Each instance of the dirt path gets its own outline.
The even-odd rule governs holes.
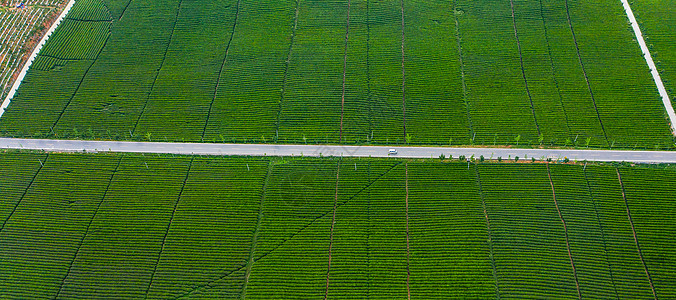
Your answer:
[[[513,23],[514,34],[516,39],[519,56],[522,76],[525,84],[525,88],[529,99],[532,115],[537,129],[538,135],[541,135],[540,127],[539,126],[535,112],[534,106],[527,78],[525,72],[522,50],[518,33],[517,25],[515,16],[515,12],[513,0],[510,0],[511,12]]]
[[[457,0],[454,0],[453,4],[454,8],[453,12],[455,24],[455,32],[457,43],[457,47],[459,59],[461,75],[461,79],[463,94],[463,102],[465,106],[469,129],[470,131],[470,137],[472,140],[475,135],[472,122],[470,110],[470,106],[468,96],[466,80],[465,69],[463,58],[461,40],[459,28],[458,11],[456,10]]]
[[[405,21],[404,4],[404,0],[401,0],[401,33],[402,37],[401,42],[401,56],[402,78],[402,103],[403,123],[403,127],[404,139],[406,140],[407,135],[406,126],[406,84],[405,61]]]
[[[588,89],[597,117],[605,139],[606,143],[608,143],[608,138],[596,103],[594,94],[582,59],[579,46],[571,18],[568,0],[565,0],[565,5],[567,17],[568,24],[572,35],[575,46],[579,64],[580,64]]]
[[[579,282],[571,250],[570,248],[569,237],[567,229],[567,225],[562,215],[557,199],[555,189],[551,175],[550,167],[548,162],[546,165],[549,180],[552,192],[552,194],[556,209],[558,213],[560,219],[563,225],[566,243],[567,250],[573,272],[574,277],[578,296],[579,299],[582,299]]]
[[[406,240],[407,262],[407,275],[406,284],[408,299],[409,300],[411,299],[410,286],[410,257],[409,236],[410,238],[409,231],[409,188],[408,181],[409,183],[408,176],[408,162],[405,165],[405,189],[406,193],[405,197],[406,215]]]
[[[347,13],[346,29],[344,51],[343,71],[342,78],[342,85],[341,108],[340,129],[339,138],[339,142],[342,142],[343,123],[344,115],[345,94],[346,86],[346,77],[347,61],[347,57],[349,34],[350,18],[351,0],[348,0]]]
[[[240,299],[246,299],[246,291],[252,268],[255,261],[255,254],[257,242],[263,217],[263,210],[265,202],[265,198],[270,176],[271,176],[273,166],[271,162],[269,161],[266,175],[264,181],[261,194],[261,199],[258,214],[257,221],[253,236],[248,258],[247,260],[245,274],[245,279],[240,296]]]
[[[221,64],[215,87],[213,93],[212,100],[211,100],[201,138],[202,142],[204,140],[212,111],[214,103],[218,94],[218,91],[222,77],[229,54],[230,47],[232,43],[237,25],[239,20],[240,12],[241,0],[237,0],[235,17],[231,32],[230,37],[226,46],[225,51],[224,58]]]
[[[625,203],[626,210],[627,212],[628,220],[630,224],[640,260],[644,268],[645,273],[650,284],[651,289],[655,300],[657,297],[655,290],[652,279],[642,254],[641,248],[638,240],[633,221],[629,207],[624,185],[622,179],[621,174],[618,168],[616,168],[616,171],[618,178],[619,183],[621,187],[622,196]]]
[[[288,78],[288,73],[290,65],[292,55],[292,51],[294,44],[298,23],[300,0],[296,0],[296,5],[295,10],[294,21],[291,38],[287,55],[285,62],[285,69],[284,73],[281,93],[280,98],[276,122],[275,143],[279,138],[279,131],[282,109],[283,102],[284,102],[287,84]]]
[[[35,173],[28,184],[26,188],[6,219],[5,219],[0,227],[0,234],[4,228],[6,224],[11,218],[15,212],[18,207],[21,203],[28,192],[31,188],[35,180],[43,168],[49,158],[49,152],[45,157],[44,161],[40,161],[40,166]]]
[[[613,288],[615,296],[616,295],[615,299],[620,299],[615,281],[614,276],[608,255],[607,241],[603,224],[602,224],[597,204],[592,189],[586,170],[586,163],[583,169],[584,177],[587,188],[588,193],[593,205],[597,223],[599,227],[602,239],[603,245],[604,255],[609,274],[610,274],[611,281]]]
[[[58,290],[54,298],[55,299],[59,299],[60,294],[62,291],[66,281],[68,278],[74,264],[78,257],[82,246],[90,231],[91,226],[97,215],[108,193],[114,178],[114,175],[118,172],[121,162],[124,157],[124,155],[118,159],[117,164],[110,177],[108,183],[100,200],[85,230],[85,232],[78,244],[77,249],[69,265],[66,273],[62,279]]]
[[[152,83],[145,100],[141,112],[138,117],[130,134],[132,138],[136,133],[137,128],[140,121],[146,110],[149,101],[158,79],[159,75],[163,68],[167,57],[168,51],[172,44],[173,38],[180,14],[183,0],[179,0],[174,21],[170,35],[161,61],[159,67],[155,73]],[[52,128],[54,128],[63,114],[70,103],[69,101],[59,117]],[[94,64],[93,62],[89,68],[91,68]],[[75,92],[71,98],[71,101],[74,96]],[[104,46],[102,49],[106,47]],[[86,76],[86,72],[84,78]]]
[[[332,248],[334,231],[336,216],[336,212],[338,204],[338,193],[339,181],[340,167],[340,163],[338,163],[336,175],[335,195],[334,202],[332,220],[330,232],[330,237],[328,255],[328,265],[326,279],[326,287],[324,300],[328,299],[329,285],[332,256]]]
[[[163,238],[160,250],[157,256],[155,265],[151,274],[150,280],[145,292],[145,299],[147,299],[151,288],[153,283],[154,278],[161,259],[161,257],[165,248],[167,238],[170,230],[172,226],[174,217],[176,212],[188,180],[195,157],[193,156],[189,162],[185,177],[182,184],[176,200],[174,204],[173,209],[170,216],[169,222],[167,225]]]
[[[487,209],[480,176],[477,163],[475,161],[474,168],[475,166],[476,182],[477,186],[479,190],[479,194],[481,199],[483,211],[486,223],[488,239],[487,238],[489,249],[489,256],[491,264],[493,276],[494,277],[496,292],[496,299],[500,300],[500,292],[496,266],[494,256],[492,234],[489,217],[487,213]]]

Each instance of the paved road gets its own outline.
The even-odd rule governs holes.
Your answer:
[[[672,133],[676,135],[676,114],[675,112],[668,94],[665,88],[661,78],[650,53],[649,49],[646,44],[644,38],[637,21],[634,15],[628,0],[621,0],[623,4],[626,13],[636,37],[647,64],[650,70],[661,97],[671,125]]]
[[[311,145],[244,144],[184,143],[131,142],[115,141],[91,141],[0,138],[0,148],[9,149],[27,149],[60,152],[77,152],[81,151],[94,152],[168,153],[179,154],[224,155],[274,156],[319,156],[388,157],[388,147],[382,146],[345,146]],[[634,151],[530,149],[486,148],[414,147],[395,147],[399,153],[395,157],[414,158],[436,158],[443,154],[447,157],[451,155],[456,158],[462,155],[478,157],[482,155],[488,159],[501,157],[505,159],[514,157],[544,159],[548,158],[559,159],[566,157],[571,160],[606,161],[621,161],[643,163],[676,163],[676,151]]]

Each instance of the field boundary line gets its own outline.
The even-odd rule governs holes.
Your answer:
[[[371,87],[371,83],[370,52],[370,42],[371,44],[370,35],[370,0],[366,0],[366,28],[367,32],[366,51],[366,69],[367,87],[367,91],[368,114],[369,128],[367,133],[367,137],[366,141],[371,141],[373,136],[373,122],[374,124],[373,105],[374,105],[373,100]]]
[[[288,77],[288,73],[290,66],[292,56],[292,52],[294,44],[298,23],[300,0],[295,0],[296,4],[295,11],[293,28],[286,60],[285,61],[285,69],[284,73],[281,93],[280,97],[279,106],[276,122],[275,143],[279,140],[279,131],[283,106],[283,103],[285,99],[286,90]]]
[[[305,226],[293,234],[288,238],[260,257],[259,260],[272,253],[287,242],[292,239],[297,235],[307,228],[312,225],[318,220],[328,215],[331,212],[326,212],[311,221]],[[364,191],[370,188],[371,186],[384,177],[395,168],[402,164],[399,162],[385,172],[380,176],[368,184],[356,193],[350,197],[345,201],[338,204],[336,208],[339,208],[346,204],[359,195]]]
[[[118,21],[120,21],[124,15],[126,13],[127,9],[130,5],[133,0],[128,0],[128,1],[121,13],[118,19]],[[110,12],[110,9],[109,10]],[[111,12],[112,14],[112,11]]]
[[[344,115],[345,94],[346,86],[346,78],[347,60],[348,46],[349,32],[350,18],[351,0],[348,0],[347,12],[346,31],[345,37],[344,56],[343,64],[342,85],[341,108],[340,129],[339,142],[342,142],[343,123]]]
[[[555,188],[553,182],[550,167],[548,162],[546,165],[547,173],[549,181],[551,187],[552,195],[558,215],[563,225],[566,244],[566,246],[575,281],[578,297],[580,299],[582,299],[579,281],[574,261],[573,259],[569,241],[569,237],[567,229],[567,224],[565,220],[562,215],[556,196]]]
[[[408,182],[409,184],[408,171],[408,163],[405,163],[405,201],[406,223],[406,251],[407,255],[406,264],[406,269],[407,273],[406,284],[408,300],[412,299],[411,298],[410,285],[410,248],[409,243],[410,245],[409,224],[409,187]]]
[[[31,180],[22,194],[14,207],[6,219],[3,222],[1,227],[0,225],[0,234],[4,228],[6,224],[11,218],[15,212],[16,210],[23,200],[25,196],[28,192],[32,186],[35,180],[44,166],[44,164],[46,164],[49,157],[49,153],[48,152],[44,159],[44,161],[40,161],[40,166],[33,176]]]
[[[207,115],[201,138],[202,142],[204,140],[212,111],[214,102],[215,102],[222,77],[223,73],[229,54],[230,47],[233,40],[237,25],[239,20],[241,0],[238,0],[236,6],[236,11],[232,29],[229,40],[226,46],[224,57],[220,67],[219,72],[213,94],[212,98]]]
[[[29,57],[24,64],[19,74],[0,107],[0,118],[3,115],[19,87],[26,75],[28,70],[36,58],[40,51],[44,46],[49,38],[65,18],[66,16],[73,6],[76,0],[69,0],[69,1],[61,13],[54,22],[42,38],[38,43]]]
[[[570,13],[569,5],[568,0],[565,0],[565,5],[567,17],[568,24],[572,35],[576,50],[579,63],[581,67],[590,95],[593,104],[596,112],[597,118],[601,127],[606,143],[608,145],[608,139],[606,131],[599,113],[598,107],[596,103],[594,94],[581,56],[581,53],[572,21]]]
[[[252,241],[246,266],[245,279],[240,296],[241,300],[246,298],[246,291],[250,275],[254,262],[254,258],[258,236],[262,222],[263,216],[263,212],[267,189],[269,181],[270,176],[272,172],[273,166],[272,162],[269,159],[267,170],[263,184],[262,188],[260,205],[258,213],[256,226],[253,234]]]
[[[129,138],[133,138],[133,135],[136,134],[137,127],[141,119],[144,114],[151,96],[156,84],[157,80],[158,79],[167,57],[168,51],[172,44],[175,31],[179,18],[181,10],[183,0],[179,0],[176,14],[174,23],[172,27],[171,33],[164,52],[162,60],[154,78],[145,100],[144,104],[135,124],[132,130],[131,137]]]
[[[583,170],[584,175],[589,195],[590,195],[596,216],[598,225],[600,229],[603,244],[604,254],[606,261],[611,280],[616,297],[616,299],[620,299],[617,289],[613,274],[612,269],[608,255],[607,244],[605,233],[600,217],[597,206],[596,200],[593,194],[592,190],[585,167]]]
[[[624,185],[619,168],[615,167],[621,189],[622,196],[624,201],[627,213],[628,220],[631,226],[632,231],[635,243],[640,260],[643,266],[653,294],[655,300],[657,296],[650,273],[643,257],[634,225],[633,221],[628,204],[628,202]]]
[[[627,0],[621,0],[626,14],[631,24],[634,33],[647,64],[651,72],[654,81],[656,85],[666,111],[670,124],[672,135],[676,135],[676,114],[672,105],[669,95],[666,90],[658,70],[654,62],[648,47],[647,46],[645,40],[629,3]]]
[[[530,106],[536,128],[539,136],[541,132],[539,125],[535,112],[534,105],[527,78],[525,71],[523,59],[522,50],[518,33],[517,25],[515,15],[514,3],[513,0],[510,0],[511,13],[515,38],[516,39],[519,56],[522,76],[525,84],[525,88],[530,102]]]
[[[160,250],[157,256],[156,263],[152,272],[148,286],[145,292],[144,299],[147,299],[159,264],[161,259],[161,256],[164,250],[169,232],[172,225],[175,214],[179,203],[183,194],[187,181],[189,177],[192,165],[195,157],[193,156],[189,162],[186,174],[176,200],[174,204],[172,212],[164,234]]]
[[[56,136],[54,129],[58,123],[76,95],[79,91],[83,83],[89,72],[98,60],[100,55],[103,51],[107,45],[107,44],[110,39],[111,33],[109,32],[103,45],[97,54],[95,58],[87,68],[79,81],[77,86],[74,91],[69,98],[64,107],[51,127],[49,131]]]
[[[463,94],[463,100],[466,110],[467,117],[470,134],[470,139],[473,139],[474,135],[473,123],[471,118],[470,107],[468,96],[466,80],[465,68],[462,51],[461,37],[460,35],[459,22],[457,12],[457,0],[453,0],[453,12],[455,24],[455,32],[456,36],[459,59],[461,75],[461,79]]]
[[[274,252],[283,245],[294,238],[295,236],[299,234],[307,228],[314,224],[317,220],[321,219],[329,214],[331,212],[326,212],[321,215],[315,218],[306,225],[270,250],[259,257],[258,260],[259,261],[263,259],[270,254]],[[208,286],[220,280],[229,276],[238,271],[243,270],[246,266],[245,264],[239,268],[229,272],[203,285],[198,286],[182,295],[173,299],[179,299],[185,297],[194,293],[199,290],[203,289]],[[345,201],[337,205],[337,208],[339,208],[346,204],[354,198],[369,188],[374,184],[385,176],[395,168],[401,164],[401,161],[395,164],[381,175],[368,184]]]
[[[558,80],[557,81],[556,70],[552,54],[551,45],[549,39],[549,34],[547,28],[547,23],[544,14],[544,9],[543,5],[542,0],[539,0],[540,8],[540,14],[542,21],[546,44],[547,45],[548,55],[551,67],[552,73],[552,77],[556,87],[557,93],[559,97],[559,103],[561,104],[561,108],[566,122],[566,127],[568,130],[569,137],[572,133],[568,116],[568,114],[565,107]]]
[[[81,248],[89,233],[91,226],[99,211],[108,193],[114,177],[118,171],[124,156],[123,154],[118,161],[116,167],[112,172],[100,201],[99,202],[85,230],[85,232],[77,247],[76,251],[70,263],[67,271],[62,280],[54,299],[59,299],[60,294],[62,291],[66,281],[70,274],[73,266],[79,255]]]
[[[199,291],[204,289],[208,289],[210,285],[215,283],[232,275],[239,271],[240,271],[246,268],[246,264],[244,264],[235,269],[229,271],[222,275],[217,278],[210,281],[205,284],[201,285],[195,287],[191,290],[173,298],[171,298],[175,300],[177,299],[181,299],[189,296]]]
[[[401,0],[401,33],[402,37],[401,42],[401,54],[402,58],[401,62],[402,70],[402,102],[403,124],[403,129],[404,139],[405,141],[407,136],[406,127],[406,85],[405,62],[405,19],[404,4],[404,0]]]
[[[369,189],[368,195],[366,198],[367,207],[366,208],[367,215],[366,238],[366,264],[368,269],[371,270],[371,259],[370,261],[371,246],[371,194]],[[371,277],[369,272],[366,277],[367,284],[366,299],[368,300],[370,299],[371,283]],[[368,161],[367,166],[367,177],[369,181],[372,175],[371,170],[371,161]]]
[[[496,299],[500,300],[500,295],[499,282],[497,274],[497,269],[494,257],[494,253],[492,235],[492,230],[491,230],[489,217],[487,212],[487,208],[480,175],[479,168],[478,164],[475,162],[474,164],[476,176],[476,182],[478,189],[479,195],[481,199],[483,211],[486,223],[487,233],[488,237],[487,241],[489,248],[489,257],[492,269],[492,274],[494,278],[495,283],[496,295]]]
[[[333,209],[332,221],[330,231],[330,236],[328,252],[328,264],[326,278],[326,287],[324,299],[328,299],[329,285],[330,273],[332,258],[332,248],[334,231],[336,219],[336,214],[338,199],[339,182],[340,166],[340,162],[338,162],[337,167],[336,175],[335,194]]]

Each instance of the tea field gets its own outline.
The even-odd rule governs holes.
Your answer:
[[[676,226],[676,170],[672,167],[636,167],[597,165],[502,163],[388,159],[183,157],[166,155],[78,154],[0,152],[0,271],[0,297],[15,299],[114,299],[245,298],[255,299],[330,298],[436,299],[441,298],[652,298],[676,298],[676,247],[673,242]]]
[[[0,122],[1,136],[128,140],[289,143],[484,145],[529,145],[664,149],[674,148],[666,113],[619,1],[522,0],[500,1],[436,0],[335,0],[327,1],[305,0],[258,1],[244,0],[186,1],[78,0],[69,15],[44,48]]]
[[[672,102],[676,104],[676,46],[673,44],[676,39],[676,11],[676,1],[670,0],[661,0],[657,1],[634,1],[630,3],[651,53]]]
[[[42,34],[46,31],[51,24],[53,20],[61,11],[66,1],[62,0],[29,0],[25,1],[13,0],[2,0],[0,6],[0,103],[6,97],[21,69],[24,65],[35,45],[40,39]]]

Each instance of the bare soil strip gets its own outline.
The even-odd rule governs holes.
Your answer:
[[[634,225],[629,208],[624,185],[621,176],[621,174],[618,168],[616,168],[616,171],[621,188],[622,195],[625,205],[629,222],[631,226],[633,235],[639,256],[642,263],[652,291],[655,300],[657,298],[656,292],[655,290],[652,279],[644,259],[642,253],[637,236]]]
[[[405,90],[406,85],[405,62],[405,23],[404,4],[404,0],[401,0],[401,32],[402,36],[401,43],[401,50],[402,64],[401,62],[402,70],[402,102],[403,124],[403,129],[404,137],[406,140],[406,100],[406,88]]]
[[[12,76],[13,84],[7,95],[0,105],[0,118],[4,113],[5,111],[26,75],[28,70],[42,48],[46,43],[48,39],[51,35],[65,18],[67,14],[73,6],[76,0],[70,0],[68,2],[52,24],[45,32],[41,33],[42,37],[35,47],[33,49],[29,57],[22,63],[23,65],[20,72]]]
[[[491,264],[493,276],[494,277],[496,292],[496,299],[500,300],[500,295],[499,284],[497,274],[496,265],[494,257],[493,245],[492,236],[489,217],[487,213],[487,209],[484,195],[479,171],[478,166],[475,161],[476,184],[479,190],[479,194],[481,199],[483,211],[485,218],[487,230],[489,251],[489,256]]]
[[[578,60],[580,65],[591,97],[597,116],[597,118],[600,124],[601,128],[603,132],[606,143],[608,143],[608,138],[602,121],[600,116],[593,91],[586,72],[586,69],[582,60],[580,51],[578,43],[572,22],[569,7],[568,0],[565,0],[565,4],[567,16],[568,24],[571,31],[574,43],[576,48]]]
[[[466,110],[466,111],[470,133],[470,138],[474,138],[474,132],[473,125],[470,112],[470,105],[468,99],[468,95],[466,82],[465,69],[463,58],[460,33],[459,28],[458,11],[456,10],[457,0],[454,0],[453,7],[453,12],[455,23],[455,32],[457,43],[457,47],[459,58],[460,67],[461,73],[461,78],[463,93],[463,100]]]
[[[205,136],[207,127],[209,122],[215,100],[217,96],[219,87],[220,87],[220,83],[225,65],[227,61],[231,44],[234,37],[236,27],[238,23],[240,12],[240,8],[241,0],[237,0],[236,12],[234,21],[231,32],[230,37],[226,46],[224,57],[221,65],[219,70],[219,74],[217,78],[216,84],[214,88],[212,99],[209,108],[203,131],[201,138],[203,142]]]
[[[520,40],[518,34],[517,26],[515,17],[515,13],[513,0],[510,0],[511,12],[513,23],[514,32],[517,44],[519,54],[521,71],[522,71],[522,76],[525,84],[525,88],[530,102],[530,106],[536,127],[539,136],[541,133],[535,112],[531,93],[529,87],[528,81],[525,72],[521,45],[520,44]]]
[[[1,233],[6,224],[11,218],[15,212],[16,210],[23,200],[25,196],[32,186],[32,185],[49,158],[49,152],[45,157],[44,161],[40,162],[40,166],[34,175],[26,188],[19,199],[19,200],[14,207],[7,218],[3,221],[2,226],[0,227],[0,231]]]
[[[583,171],[589,195],[592,201],[598,225],[600,229],[602,238],[604,252],[604,256],[606,260],[607,267],[610,275],[611,281],[616,297],[616,299],[620,299],[614,279],[613,272],[610,263],[610,259],[608,258],[608,254],[606,238],[603,225],[602,224],[598,210],[596,200],[592,192],[591,186],[587,176],[586,167]]]
[[[241,300],[246,298],[246,291],[248,284],[252,267],[254,263],[255,257],[254,257],[256,249],[257,241],[263,217],[263,211],[265,200],[266,193],[269,181],[270,176],[272,172],[273,164],[268,160],[268,167],[266,175],[264,181],[261,194],[261,198],[257,220],[256,226],[254,232],[248,258],[246,264],[245,279],[240,296]]]
[[[89,233],[92,224],[98,213],[100,208],[106,197],[112,182],[115,175],[119,169],[122,160],[125,156],[121,156],[119,159],[117,164],[108,181],[108,183],[100,200],[86,228],[85,232],[80,241],[77,247],[77,249],[69,265],[68,269],[66,273],[62,279],[59,289],[55,295],[54,299],[59,299],[60,294],[71,271],[74,263],[77,259],[82,246]]]
[[[179,0],[175,18],[172,28],[172,30],[159,67],[156,72],[150,89],[147,95],[142,109],[133,128],[132,133],[132,138],[136,131],[137,127],[145,111],[151,95],[155,87],[157,80],[166,60],[168,50],[171,46],[176,27],[179,17],[183,0]],[[93,66],[93,62],[90,67]],[[104,46],[101,50],[106,47]],[[65,107],[64,110],[65,113]]]
[[[332,248],[333,238],[335,223],[336,213],[338,201],[338,189],[339,183],[340,163],[338,163],[336,175],[335,195],[334,202],[332,220],[330,232],[330,240],[328,254],[328,263],[326,279],[326,287],[324,300],[328,299],[330,273],[332,257]]]
[[[276,124],[275,141],[279,140],[278,139],[280,122],[282,110],[282,105],[284,101],[287,84],[288,76],[288,72],[290,65],[292,55],[292,51],[295,39],[298,22],[300,0],[296,0],[295,14],[294,19],[294,23],[290,42],[286,60],[285,61],[285,68],[282,87],[280,98]]]
[[[181,199],[185,187],[191,171],[192,164],[194,160],[194,155],[190,160],[187,171],[180,190],[176,200],[174,204],[170,219],[164,234],[160,250],[157,256],[156,263],[152,272],[148,286],[145,292],[145,299],[147,299],[157,270],[157,268],[160,262],[161,256],[164,250],[166,242],[167,237],[173,222],[174,217],[179,203]]]
[[[345,37],[344,54],[343,68],[342,81],[342,85],[341,108],[340,131],[339,138],[339,142],[342,142],[343,120],[344,116],[345,90],[346,88],[346,80],[347,58],[348,45],[349,35],[350,15],[351,1],[352,0],[348,0],[347,12],[346,31]]]
[[[410,258],[409,235],[409,205],[408,201],[409,197],[408,172],[408,165],[406,162],[405,167],[405,189],[406,193],[405,197],[406,215],[406,239],[407,261],[407,276],[406,283],[408,299],[409,300],[411,299],[410,286]]]
[[[582,299],[578,278],[575,265],[573,260],[572,253],[570,248],[569,239],[567,228],[567,225],[563,217],[556,197],[555,188],[553,184],[549,163],[547,163],[546,166],[549,180],[552,192],[553,199],[560,219],[563,225],[566,243],[567,250],[574,276],[575,280],[578,297],[580,299]]]

